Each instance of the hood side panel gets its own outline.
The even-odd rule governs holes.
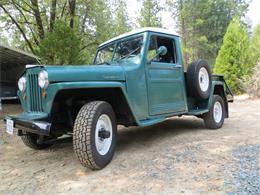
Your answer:
[[[84,65],[82,66],[45,66],[46,71],[47,70],[49,77],[50,82],[55,82],[74,81],[125,81],[125,77],[123,68],[121,66],[109,65]]]

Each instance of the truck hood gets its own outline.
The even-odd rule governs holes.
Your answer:
[[[125,76],[123,67],[122,67],[118,65],[74,65],[70,66],[44,66],[48,73],[49,81],[52,82],[56,82],[75,81],[125,81]]]

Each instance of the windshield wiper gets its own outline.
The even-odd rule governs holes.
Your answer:
[[[119,61],[123,59],[127,58],[135,52],[141,48],[142,47],[139,47],[137,48],[131,52],[126,55],[122,56],[119,58],[114,61]]]

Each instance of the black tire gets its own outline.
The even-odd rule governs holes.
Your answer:
[[[192,63],[188,66],[187,74],[187,78],[188,94],[193,97],[199,99],[204,99],[202,100],[208,99],[208,98],[210,95],[212,86],[212,82],[211,71],[209,66],[207,62],[203,60],[199,60]],[[206,90],[202,90],[201,86],[200,85],[200,79],[203,79],[199,77],[199,73],[202,68],[205,68],[208,74],[209,82],[208,86]]]
[[[221,96],[217,95],[214,95],[213,98],[212,104],[210,108],[209,112],[206,113],[202,115],[204,122],[206,127],[210,129],[216,129],[221,128],[224,122],[225,114],[225,109],[224,102]],[[221,112],[222,114],[221,119],[218,121],[216,121],[216,118],[214,116],[214,107],[217,101],[218,102],[219,102],[221,106],[222,112]]]
[[[30,133],[26,132],[28,133],[23,133],[25,134],[21,136],[21,138],[24,144],[29,147],[33,149],[34,149],[38,150],[47,148],[51,146],[52,145],[54,144],[50,143],[39,142],[40,138],[40,136],[36,134]]]
[[[77,157],[82,165],[89,168],[93,170],[98,170],[104,168],[112,159],[114,154],[117,136],[117,128],[115,116],[114,112],[111,105],[106,102],[102,101],[93,101],[84,105],[80,110],[76,118],[74,126],[73,135],[73,145],[74,151]],[[112,135],[112,139],[111,144],[108,151],[103,155],[100,154],[96,146],[96,141],[95,137],[97,121],[98,121],[101,115],[105,115],[109,117],[111,124],[112,129],[112,133],[110,133],[108,139]],[[97,138],[101,139],[100,137]]]

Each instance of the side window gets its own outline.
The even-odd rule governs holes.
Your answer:
[[[156,36],[151,36],[150,42],[147,55],[147,60],[150,61],[158,61],[159,57],[157,60],[157,58],[155,59],[157,48],[157,41]]]
[[[171,63],[176,63],[177,61],[176,54],[176,50],[175,43],[174,39],[169,38],[160,36],[151,36],[151,39],[148,51],[147,58],[149,60],[156,61],[154,62]],[[154,59],[152,59],[155,55],[157,50],[160,46],[164,46],[167,48],[167,52],[166,55],[160,56]]]

